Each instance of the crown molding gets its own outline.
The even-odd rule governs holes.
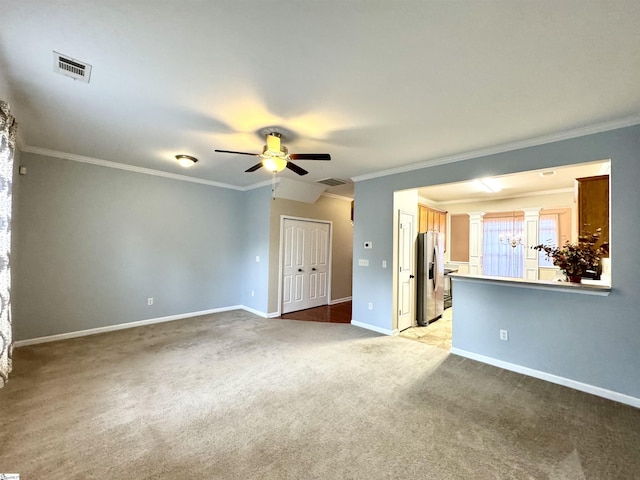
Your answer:
[[[246,186],[247,187],[237,187],[242,191],[248,191],[253,190],[267,186],[272,186],[274,183],[273,179],[270,179]],[[281,177],[276,177],[275,182],[275,184],[279,184],[281,181]]]
[[[350,179],[354,182],[358,182],[450,163],[455,163],[481,157],[555,142],[632,126],[640,124],[640,114],[613,121],[580,128],[536,138],[505,144],[439,158],[353,177]],[[17,148],[22,152],[31,153],[121,170],[211,186],[239,191],[248,191],[272,184],[273,180],[269,180],[249,185],[244,187],[142,167],[135,166],[126,164],[27,145],[19,131],[16,137]],[[352,199],[335,195],[334,199],[340,197],[346,201],[351,201]],[[326,193],[322,195],[330,196],[334,194]],[[277,178],[276,183],[281,179]]]
[[[556,194],[569,193],[574,193],[574,188],[562,188],[560,189],[555,189],[540,191],[520,193],[518,194],[502,195],[492,196],[484,198],[471,198],[438,202],[433,202],[433,205],[438,206],[442,206],[458,204],[473,203],[484,203],[498,200],[502,200],[516,198],[523,198]]]
[[[395,168],[383,170],[350,178],[354,182],[358,182],[396,174],[403,173],[440,165],[459,162],[481,157],[557,142],[632,126],[640,124],[640,114],[629,117],[552,134],[485,148],[463,153],[434,159]]]
[[[418,197],[418,201],[419,203],[427,205],[427,206],[432,205],[437,205],[445,202],[438,202],[434,200],[424,197],[423,197],[419,195]]]
[[[20,151],[73,161],[122,170],[149,175],[211,186],[239,191],[249,191],[273,184],[273,180],[267,180],[246,186],[239,186],[218,182],[152,169],[124,164],[91,157],[67,153],[54,150],[31,146],[25,144],[19,139],[17,139],[18,147]],[[276,184],[280,183],[281,178],[277,177]]]
[[[245,188],[219,182],[211,181],[162,171],[115,162],[53,150],[25,145],[19,149],[23,152],[36,154],[83,163],[122,170],[137,173],[167,178],[194,183],[241,191],[246,189]]]

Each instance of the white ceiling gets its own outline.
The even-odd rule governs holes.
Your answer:
[[[499,187],[499,190],[492,192],[483,187],[476,180],[446,184],[420,188],[418,192],[423,201],[434,206],[458,203],[488,201],[534,195],[558,193],[573,189],[575,185],[575,179],[600,175],[610,174],[610,162],[606,160],[550,169],[538,170],[494,177],[490,177],[490,185]]]
[[[28,149],[42,149],[142,167],[243,187],[270,179],[263,169],[250,175],[242,172],[257,161],[251,157],[213,153],[214,148],[260,152],[265,127],[278,126],[291,153],[331,153],[332,162],[299,162],[311,173],[302,179],[285,170],[282,176],[313,182],[326,177],[348,178],[640,115],[640,1],[597,1],[542,0],[532,1],[325,0],[109,1],[0,0],[0,97],[9,99],[17,116],[22,144]],[[53,50],[94,65],[89,85],[52,72]],[[180,152],[196,156],[200,161],[190,170],[180,168],[173,157]]]

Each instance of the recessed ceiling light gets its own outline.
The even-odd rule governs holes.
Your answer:
[[[176,155],[175,158],[177,159],[179,164],[183,167],[187,168],[192,166],[198,161],[195,157],[187,155],[181,154],[180,155]]]
[[[498,192],[502,190],[502,188],[498,180],[493,178],[484,178],[480,179],[477,179],[473,182],[483,190],[487,192],[494,193]]]

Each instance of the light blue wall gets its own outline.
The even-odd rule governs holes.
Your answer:
[[[640,356],[638,315],[623,305],[613,311],[607,311],[613,303],[623,301],[624,295],[615,288],[611,298],[571,293],[553,292],[454,280],[455,299],[454,304],[453,347],[465,351],[613,391],[640,398],[639,380]],[[499,340],[499,329],[507,329],[509,336],[508,342]]]
[[[240,273],[240,284],[242,304],[265,316],[268,312],[268,292],[269,258],[270,212],[273,199],[270,185],[245,192],[243,196],[243,217],[244,231],[242,247],[242,263],[243,267]],[[255,296],[250,296],[253,289]],[[257,255],[261,261],[256,262]]]
[[[355,184],[353,270],[352,301],[352,321],[371,325],[388,333],[392,332],[392,269],[393,233],[392,229],[393,219],[393,191],[386,188],[383,179],[376,179],[368,182]],[[369,266],[364,268],[357,265],[360,259],[369,260]],[[364,241],[373,241],[373,249],[364,249]],[[374,310],[368,311],[368,303],[374,303]],[[387,260],[387,269],[382,268],[382,260]],[[388,228],[380,228],[381,224]]]
[[[640,243],[640,126],[626,128],[480,158],[403,173],[356,183],[354,249],[353,319],[376,328],[391,329],[392,269],[358,267],[357,259],[369,255],[376,259],[390,258],[392,249],[392,191],[397,190],[605,159],[611,158],[611,235],[613,291],[609,297],[589,297],[577,294],[485,286],[472,295],[463,286],[454,299],[454,347],[557,375],[635,397],[640,399],[640,265],[637,248]],[[507,345],[499,342],[496,329],[498,320],[509,329],[510,340]],[[367,305],[374,296],[384,308],[368,311]],[[361,247],[364,240],[374,241],[374,251],[366,251]],[[501,318],[497,319],[495,306],[499,305]]]
[[[14,248],[18,257],[14,269],[13,308],[15,339],[19,340],[237,305],[242,302],[240,285],[244,235],[244,201],[242,192],[47,157],[23,152],[19,162],[28,168],[28,175],[18,177],[14,211],[18,219]],[[154,305],[147,306],[147,297],[154,297]]]

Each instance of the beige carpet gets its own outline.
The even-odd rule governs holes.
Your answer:
[[[350,325],[263,319],[237,311],[17,349],[12,378],[0,392],[0,472],[21,473],[21,479],[475,479],[626,480],[640,478],[640,410],[448,354],[445,350],[397,337],[384,337]]]

